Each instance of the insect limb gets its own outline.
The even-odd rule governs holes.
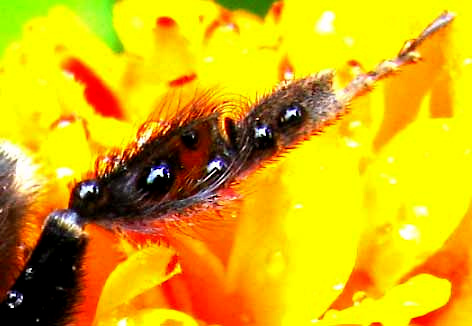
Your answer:
[[[404,48],[400,51],[399,56],[401,56],[409,52],[415,51],[418,46],[426,39],[436,32],[449,24],[456,17],[453,13],[445,11],[439,16],[429,25],[425,28],[421,34],[415,39],[407,43]]]
[[[80,282],[82,275],[82,263],[87,243],[87,237],[82,228],[81,218],[72,210],[54,211],[47,217],[42,234],[27,264],[0,304],[0,313],[2,319],[18,325],[59,326],[68,324],[80,297]]]
[[[452,22],[455,16],[454,14],[446,11],[439,16],[429,25],[425,28],[417,38],[406,42],[406,43],[400,51],[396,58],[383,61],[373,70],[364,74],[360,74],[353,80],[337,95],[337,99],[343,106],[348,104],[352,99],[361,95],[369,91],[376,82],[389,76],[401,67],[415,63],[420,59],[420,55],[415,50],[427,39],[432,35]]]
[[[154,232],[146,227],[156,221],[166,224],[194,216],[195,209],[217,209],[221,200],[235,200],[238,196],[233,196],[226,190],[266,164],[280,157],[289,150],[334,122],[345,113],[350,100],[369,90],[377,81],[390,75],[400,67],[417,61],[419,57],[415,51],[418,46],[433,33],[450,23],[453,14],[443,13],[414,40],[406,44],[396,58],[382,62],[372,71],[358,76],[344,89],[337,93],[333,88],[333,70],[327,70],[302,78],[284,82],[272,92],[235,114],[231,113],[236,106],[230,101],[214,100],[211,92],[188,103],[177,115],[166,106],[153,121],[170,118],[170,122],[157,129],[145,130],[138,139],[138,145],[134,144],[107,173],[98,173],[96,178],[78,183],[72,193],[69,208],[75,210],[89,223],[98,223],[108,228],[118,227],[138,232]]]

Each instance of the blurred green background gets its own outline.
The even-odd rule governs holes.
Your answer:
[[[31,18],[37,16],[45,15],[50,7],[60,4],[65,5],[74,10],[90,27],[98,35],[108,43],[110,47],[117,51],[121,50],[121,46],[112,27],[112,18],[111,13],[114,0],[44,0],[40,1],[36,0],[14,0],[12,1],[0,0],[0,55],[4,50],[6,45],[15,40],[20,38],[23,24]],[[262,16],[266,13],[273,0],[244,0],[240,1],[230,0],[219,0],[218,2],[227,8],[236,9],[246,9]],[[158,1],[167,1],[165,0],[155,0]]]

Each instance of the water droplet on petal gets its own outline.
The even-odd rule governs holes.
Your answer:
[[[317,23],[316,22],[315,31],[316,32],[322,35],[334,33],[334,25],[333,23],[335,19],[335,15],[334,12],[330,11],[324,11]]]
[[[367,298],[367,296],[366,292],[362,291],[359,291],[353,294],[352,300],[355,306],[359,305],[361,302]]]
[[[416,226],[412,224],[405,224],[399,229],[399,233],[402,238],[409,241],[412,240],[419,240],[420,236],[420,232]]]
[[[117,322],[117,326],[126,326],[128,325],[128,321],[127,318],[124,318],[122,319]]]
[[[294,204],[293,208],[296,209],[302,209],[304,207],[303,204],[299,203],[295,203],[297,204]]]
[[[333,290],[336,291],[342,291],[344,289],[345,285],[344,283],[340,283],[333,285]]]
[[[427,206],[419,205],[417,206],[413,206],[413,211],[415,215],[415,216],[420,217],[427,217],[429,215],[429,211]]]
[[[267,260],[267,264],[266,271],[268,277],[275,280],[280,278],[284,272],[286,268],[286,260],[282,252],[281,251],[277,251],[271,254],[270,254]]]

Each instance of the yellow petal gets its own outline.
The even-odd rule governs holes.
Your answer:
[[[339,311],[332,310],[328,311],[322,320],[313,322],[313,326],[344,325],[369,325],[373,323],[378,322],[386,326],[406,326],[410,325],[410,320],[418,316],[422,316],[443,306],[447,303],[451,294],[451,285],[449,281],[427,274],[421,274],[411,278],[406,282],[395,287],[390,290],[382,297],[378,299],[374,299],[366,298],[352,307]]]
[[[104,286],[97,308],[97,312],[96,316],[97,320],[108,317],[113,314],[115,318],[120,315],[119,306],[129,303],[133,298],[146,291],[161,284],[176,274],[180,273],[180,265],[172,265],[169,271],[170,264],[173,264],[173,259],[175,256],[175,251],[169,248],[153,245],[140,250],[132,254],[126,261],[122,263],[112,272]]]
[[[399,280],[403,275],[422,262],[440,248],[462,220],[468,208],[472,193],[470,187],[472,180],[472,140],[464,136],[467,132],[453,119],[431,119],[415,123],[399,134],[383,149],[374,163],[368,167],[366,175],[367,180],[366,203],[369,215],[368,227],[361,253],[361,266],[370,272],[372,277],[380,288],[387,288]]]

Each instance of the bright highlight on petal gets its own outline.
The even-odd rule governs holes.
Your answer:
[[[341,311],[329,310],[321,320],[314,320],[312,324],[318,326],[339,325],[370,325],[377,322],[387,326],[406,326],[410,325],[410,320],[416,317],[421,316],[446,304],[450,297],[451,293],[451,284],[446,280],[440,279],[427,274],[421,274],[413,277],[405,283],[398,285],[386,292],[384,296],[378,299],[364,298],[359,304]],[[431,296],[429,292],[433,292],[437,295]]]

